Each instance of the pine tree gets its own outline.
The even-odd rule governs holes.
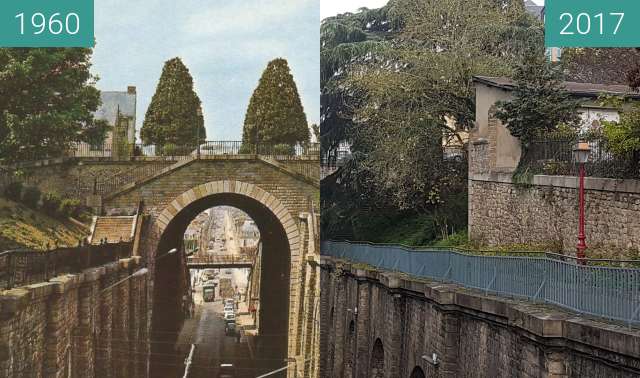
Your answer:
[[[154,144],[160,146],[174,145],[179,146],[196,146],[199,137],[200,143],[206,139],[206,131],[204,127],[204,121],[201,111],[201,102],[193,87],[193,80],[188,69],[180,59],[176,57],[166,62],[154,95],[147,111],[141,131],[142,141],[146,144]]]
[[[253,93],[245,117],[243,133],[243,149],[250,150],[257,144],[264,146],[286,145],[292,146],[298,143],[305,143],[309,141],[310,135],[306,118],[299,96],[296,85],[292,76],[286,60],[279,58],[269,62],[260,79],[257,87]]]
[[[497,103],[496,117],[504,123],[512,135],[521,141],[524,153],[530,142],[543,133],[557,130],[559,125],[565,125],[577,129],[580,122],[578,110],[581,101],[573,99],[564,87],[562,67],[547,61],[542,51],[533,48],[527,54],[523,62],[516,67],[514,75],[516,86],[513,92],[513,99],[509,101],[501,101]]]

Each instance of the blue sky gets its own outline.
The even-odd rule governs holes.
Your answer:
[[[119,0],[100,0],[95,2],[95,29],[97,44],[94,53],[92,71],[100,77],[97,87],[102,90],[126,90],[127,85],[136,85],[138,93],[137,123],[139,131],[165,61],[177,56],[181,57],[193,76],[196,91],[202,101],[208,140],[237,140],[241,138],[243,120],[250,97],[268,61],[277,57],[287,58],[298,88],[309,123],[319,123],[319,34],[320,0],[165,0],[143,1]]]

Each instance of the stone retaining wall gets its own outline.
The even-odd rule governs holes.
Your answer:
[[[636,377],[640,375],[640,331],[609,324],[592,321],[541,305],[495,297],[483,296],[480,292],[468,290],[455,285],[412,279],[393,273],[376,271],[361,265],[356,266],[323,257],[321,267],[321,350],[320,377],[394,378],[399,377],[414,377],[412,373],[422,372],[426,377],[487,378],[539,377],[564,378]]]
[[[62,275],[42,283],[17,288],[0,292],[0,377],[134,377],[144,376],[147,362],[146,351],[147,330],[146,311],[146,274],[137,275],[108,290],[109,286],[129,276],[140,268],[140,257],[123,259],[97,268],[88,269],[79,274]]]
[[[471,174],[469,182],[469,234],[471,239],[489,245],[512,244],[552,244],[565,251],[574,251],[577,242],[578,220],[578,181],[576,177],[566,176],[535,176],[531,186],[516,185],[512,183],[511,174]],[[622,250],[640,250],[640,181],[596,178],[585,178],[585,194],[586,238],[588,246],[600,256],[618,257],[622,254],[628,258],[634,253]]]

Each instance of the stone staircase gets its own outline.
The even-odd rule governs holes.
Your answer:
[[[131,241],[134,235],[137,216],[100,216],[94,218],[89,239],[89,243],[93,245],[99,245],[106,241],[108,243],[116,243],[122,241]]]

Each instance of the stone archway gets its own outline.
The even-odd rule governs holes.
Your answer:
[[[370,364],[370,372],[369,377],[374,378],[384,378],[385,371],[384,368],[384,348],[382,342],[379,337],[375,342],[372,350]]]
[[[300,284],[293,279],[298,277],[303,261],[302,240],[298,222],[279,198],[254,184],[240,181],[223,180],[206,183],[193,188],[179,195],[164,208],[159,213],[155,218],[155,229],[159,236],[159,240],[156,254],[161,255],[177,245],[177,241],[181,236],[190,219],[205,209],[214,206],[226,205],[235,207],[244,211],[255,220],[258,225],[272,224],[276,229],[273,233],[280,235],[279,239],[286,240],[286,251],[280,251],[286,254],[288,287],[288,291],[284,299],[288,298],[288,308],[283,310],[284,333],[288,335],[285,347],[285,353],[292,357],[295,353],[295,347],[298,335],[299,300]],[[261,229],[260,233],[266,237],[271,233]]]
[[[348,327],[346,340],[345,357],[345,363],[344,378],[350,378],[354,376],[353,372],[355,364],[355,343],[356,339],[355,332],[356,328],[354,320],[351,320]]]
[[[413,369],[413,370],[410,376],[410,378],[425,378],[425,374],[421,367],[417,366]]]

